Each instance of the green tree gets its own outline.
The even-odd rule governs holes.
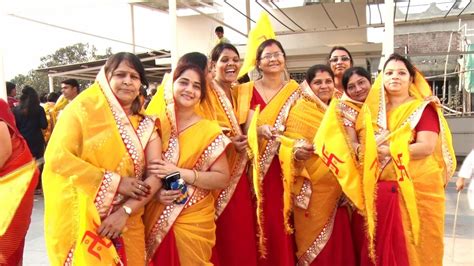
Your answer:
[[[110,47],[106,49],[106,53],[103,55],[97,54],[97,49],[94,45],[90,45],[87,43],[78,43],[58,49],[53,53],[40,58],[41,64],[36,69],[72,64],[76,63],[80,63],[107,58],[112,55],[112,51]],[[25,85],[29,85],[36,89],[40,94],[49,92],[49,82],[47,74],[38,72],[32,70],[26,75],[20,74],[14,77],[11,81],[17,85],[17,93],[20,94],[21,88]],[[88,87],[92,82],[88,80],[78,80],[82,89]],[[53,86],[56,91],[60,91],[60,79],[56,78],[55,77]]]

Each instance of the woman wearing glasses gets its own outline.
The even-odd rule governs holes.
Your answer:
[[[257,195],[261,195],[257,203],[257,210],[259,230],[264,232],[259,232],[259,240],[261,255],[259,265],[295,265],[294,250],[294,241],[292,235],[285,230],[283,215],[283,188],[281,168],[277,152],[279,146],[276,137],[284,131],[284,125],[289,113],[290,108],[300,96],[299,85],[293,80],[285,81],[286,61],[286,55],[281,43],[273,39],[267,39],[257,48],[256,63],[257,69],[261,75],[260,79],[243,85],[253,88],[252,97],[250,101],[249,121],[257,107],[260,106],[260,112],[257,123],[257,132],[259,144],[259,161],[258,165],[259,177],[252,177],[255,183],[254,187],[258,188]]]
[[[335,77],[335,94],[334,94],[337,98],[341,98],[344,92],[342,82],[342,78],[345,71],[349,68],[353,66],[353,61],[352,56],[348,50],[344,47],[340,46],[336,46],[332,48],[329,54],[328,63],[334,73]]]

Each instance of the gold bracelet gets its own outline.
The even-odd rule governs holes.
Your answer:
[[[194,173],[194,179],[192,183],[191,182],[191,186],[192,184],[193,186],[199,177],[199,175],[197,171],[198,170],[192,169]]]
[[[293,159],[297,162],[304,161],[302,160],[297,159],[296,154],[297,150],[298,152],[299,147],[295,147],[293,151]]]

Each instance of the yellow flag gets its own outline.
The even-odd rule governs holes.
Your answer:
[[[249,127],[247,134],[248,138],[248,143],[250,150],[250,155],[252,163],[252,171],[253,187],[256,195],[257,205],[257,217],[259,244],[259,249],[262,257],[266,257],[265,239],[263,229],[263,214],[262,205],[263,197],[261,171],[259,163],[259,150],[257,130],[257,123],[259,115],[260,109],[259,104],[256,108],[251,121]]]
[[[0,200],[0,209],[2,213],[0,216],[0,236],[4,235],[6,231],[9,227],[12,220],[28,188],[35,173],[36,169],[36,163],[33,159],[32,161],[10,173],[4,176],[0,177],[0,194],[3,199],[4,200]]]
[[[73,259],[74,265],[82,265],[86,266],[91,265],[120,265],[120,259],[112,242],[112,241],[107,238],[100,237],[96,232],[101,222],[99,215],[91,199],[83,193],[79,193],[79,206],[80,214],[79,227]]]
[[[166,104],[164,97],[164,91],[166,84],[172,80],[171,74],[170,73],[166,73],[163,77],[162,83],[157,87],[157,91],[155,95],[152,98],[145,112],[146,115],[159,116],[165,112]]]
[[[283,180],[284,195],[283,196],[283,206],[284,222],[285,228],[287,232],[292,233],[293,229],[289,222],[290,217],[292,208],[292,196],[291,194],[294,181],[294,170],[293,149],[295,144],[295,140],[284,136],[279,136],[280,146],[279,151],[279,155],[280,165],[282,170]]]
[[[269,18],[267,13],[262,12],[259,19],[254,27],[249,33],[246,52],[244,61],[238,75],[240,77],[248,73],[255,67],[256,63],[256,54],[258,46],[264,41],[268,39],[275,39],[275,34]]]
[[[364,210],[364,203],[362,195],[362,180],[358,170],[354,155],[350,152],[352,149],[349,142],[347,134],[340,120],[340,115],[337,106],[339,102],[337,99],[333,99],[324,116],[320,126],[313,140],[316,153],[336,177],[344,193],[360,211]]]
[[[369,247],[369,255],[373,262],[375,259],[375,229],[376,217],[375,194],[379,165],[377,154],[377,149],[375,137],[370,110],[367,105],[363,105],[362,112],[360,115],[364,115],[365,136],[364,134],[362,142],[363,172],[363,193],[365,200],[367,231]]]
[[[390,139],[390,152],[392,159],[394,169],[397,175],[398,182],[408,213],[410,219],[411,227],[415,244],[416,245],[418,244],[420,225],[419,217],[415,194],[414,185],[409,174],[408,164],[410,160],[409,145],[412,138],[412,131],[409,123],[407,123],[399,129],[396,130]]]

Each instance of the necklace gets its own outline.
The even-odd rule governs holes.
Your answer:
[[[279,87],[276,91],[276,93],[270,97],[267,96],[265,90],[266,90],[264,86],[261,86],[261,88],[262,96],[263,96],[266,103],[269,103],[275,96],[284,86],[287,83],[283,81]],[[263,82],[259,82],[261,83]],[[262,85],[264,84],[260,84]]]

